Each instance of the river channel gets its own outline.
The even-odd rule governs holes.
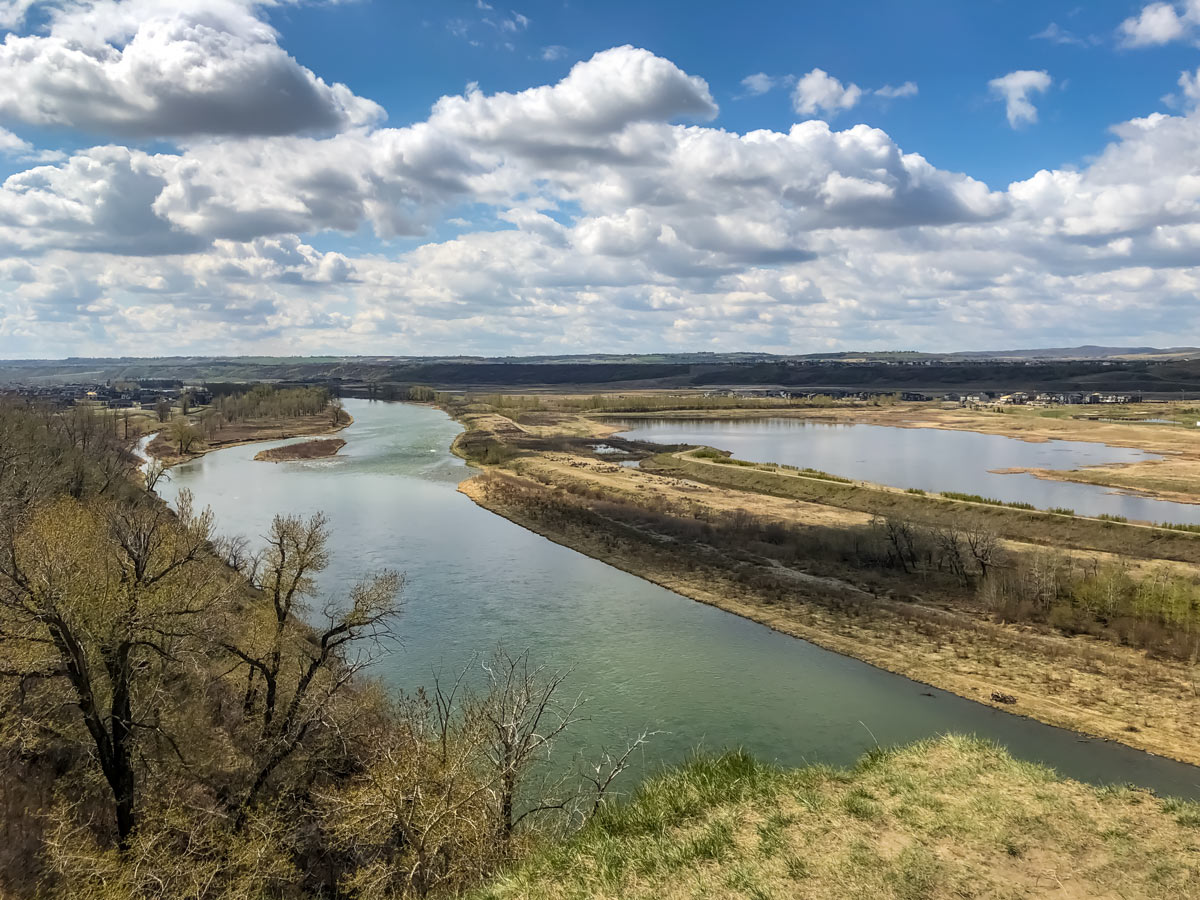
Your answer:
[[[1118,745],[1087,738],[955,697],[693,601],[548,541],[476,506],[455,488],[472,471],[447,450],[461,427],[435,408],[348,400],[355,423],[341,434],[348,445],[332,459],[271,464],[252,460],[258,451],[287,441],[231,447],[174,468],[160,491],[169,500],[184,488],[214,511],[219,531],[261,541],[273,514],[324,511],[331,522],[333,562],[321,579],[322,590],[335,593],[364,571],[390,566],[406,573],[402,642],[376,666],[375,675],[399,690],[430,683],[433,671],[451,673],[500,644],[513,653],[528,649],[538,662],[571,672],[569,687],[587,698],[586,716],[557,751],[565,759],[576,750],[619,745],[644,728],[657,732],[645,752],[643,767],[683,760],[697,746],[715,750],[740,746],[780,764],[849,763],[875,744],[890,745],[948,732],[972,733],[1005,744],[1015,756],[1047,763],[1069,776],[1098,783],[1135,783],[1172,795],[1200,798],[1200,770]]]
[[[1113,515],[1136,521],[1200,524],[1200,505],[1165,501],[1125,494],[1102,486],[1042,479],[1027,473],[1001,474],[993,470],[1016,468],[1072,469],[1111,463],[1130,463],[1163,458],[1137,449],[1087,442],[1058,440],[1031,442],[999,435],[940,429],[850,424],[827,424],[787,418],[708,420],[630,418],[625,420],[605,419],[606,423],[627,428],[620,437],[669,444],[699,444],[730,451],[739,459],[813,468],[843,477],[904,488],[976,494],[1008,502],[1026,502],[1041,509],[1066,508],[1086,516]]]

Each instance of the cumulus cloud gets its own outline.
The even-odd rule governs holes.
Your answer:
[[[374,122],[382,117],[382,108],[340,84],[329,84],[295,61],[278,44],[278,34],[258,15],[266,0],[83,0],[48,8],[49,24],[44,34],[8,34],[0,48],[0,116],[37,125],[62,126],[86,132],[136,138],[212,135],[274,135],[301,132],[329,132]]]
[[[1141,47],[1165,44],[1185,37],[1196,20],[1194,3],[1180,13],[1173,4],[1164,2],[1153,2],[1143,7],[1138,15],[1125,19],[1118,28],[1118,34],[1123,44],[1130,47]]]
[[[1052,85],[1052,80],[1046,71],[1024,70],[1017,70],[989,81],[989,87],[993,97],[1004,101],[1009,125],[1014,128],[1037,122],[1037,109],[1030,99],[1030,93],[1044,93]]]
[[[575,65],[563,80],[524,91],[442,98],[426,120],[403,128],[356,129],[328,136],[281,136],[198,143],[174,153],[149,153],[113,145],[83,149],[58,165],[35,166],[0,183],[0,354],[29,355],[130,352],[324,352],[499,353],[755,347],[778,351],[871,345],[931,347],[987,343],[1001,329],[1017,343],[1057,342],[1064,332],[1096,343],[1141,342],[1200,328],[1200,113],[1148,116],[1118,125],[1109,146],[1078,170],[1046,170],[997,192],[965,175],[939,169],[865,124],[839,130],[820,120],[740,134],[696,123],[717,111],[704,81],[643,50],[616,48]],[[366,222],[382,237],[425,234],[453,216],[456,236],[395,252],[383,244],[362,255],[324,245],[327,229],[361,234]]]
[[[0,127],[0,155],[10,155],[25,154],[32,150],[32,145],[22,139],[12,132]]]
[[[833,114],[852,108],[858,103],[862,95],[862,90],[854,83],[846,85],[820,68],[815,68],[808,73],[798,78],[792,95],[794,109],[799,113],[806,115],[812,115],[820,113]]]

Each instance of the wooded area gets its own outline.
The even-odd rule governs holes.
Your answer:
[[[109,418],[80,409],[60,414],[11,403],[0,408],[0,771],[0,808],[6,837],[0,850],[0,889],[6,896],[82,898],[385,897],[425,896],[462,889],[520,853],[538,833],[574,828],[588,817],[627,756],[599,765],[593,778],[570,774],[534,787],[527,776],[576,716],[579,701],[564,694],[562,677],[502,648],[447,683],[401,695],[363,678],[365,669],[391,646],[402,620],[403,576],[393,571],[368,573],[318,608],[318,580],[331,561],[326,517],[275,516],[263,548],[214,534],[211,515],[184,493],[174,511],[130,478],[136,463]]]

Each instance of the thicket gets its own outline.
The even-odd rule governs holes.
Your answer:
[[[270,385],[258,385],[246,391],[213,397],[212,409],[226,422],[233,423],[268,418],[279,418],[317,415],[326,411],[330,405],[331,399],[329,392],[323,387],[301,387],[280,389]]]
[[[321,517],[275,516],[261,548],[213,534],[211,514],[196,509],[185,492],[174,512],[130,479],[135,462],[115,438],[111,420],[72,410],[61,415],[2,405],[0,425],[0,806],[6,840],[0,846],[0,894],[11,897],[129,900],[133,898],[392,898],[456,894],[524,850],[538,830],[574,828],[592,814],[629,755],[602,760],[581,775],[542,781],[549,747],[577,716],[579,702],[563,695],[562,676],[500,650],[450,680],[406,696],[392,696],[362,676],[397,637],[403,580],[396,572],[372,572],[318,605],[317,580],[332,558],[328,523]]]

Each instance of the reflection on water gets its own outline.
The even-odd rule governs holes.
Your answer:
[[[1200,770],[1032,722],[903,679],[678,595],[554,544],[476,506],[454,488],[471,471],[446,450],[460,428],[440,411],[419,406],[346,401],[356,423],[340,434],[349,443],[336,458],[266,465],[252,459],[266,444],[229,448],[178,467],[165,493],[191,488],[200,504],[213,506],[221,532],[257,538],[266,532],[272,513],[326,511],[330,518],[335,562],[321,580],[326,591],[340,590],[363,570],[392,566],[407,573],[401,645],[375,669],[376,675],[395,687],[410,689],[430,682],[433,670],[453,671],[501,643],[513,653],[529,648],[536,660],[556,668],[573,668],[569,686],[588,697],[587,717],[559,749],[565,759],[578,749],[613,746],[645,728],[657,731],[644,762],[679,761],[700,744],[713,749],[744,746],[762,757],[793,765],[813,761],[847,764],[876,743],[894,744],[949,731],[975,733],[998,740],[1022,757],[1044,761],[1079,779],[1146,784],[1166,793],[1200,797]]]
[[[1027,473],[1001,474],[991,470],[1014,468],[1072,469],[1110,463],[1129,463],[1163,458],[1140,450],[1093,443],[1055,440],[1039,443],[975,432],[868,425],[825,424],[785,418],[720,421],[640,419],[606,420],[629,428],[620,437],[669,444],[686,443],[707,445],[732,452],[736,458],[814,468],[844,477],[905,488],[978,494],[1007,502],[1027,502],[1040,508],[1063,507],[1084,515],[1116,515],[1139,521],[1200,524],[1200,505],[1162,501],[1118,493],[1101,486],[1043,480]]]

